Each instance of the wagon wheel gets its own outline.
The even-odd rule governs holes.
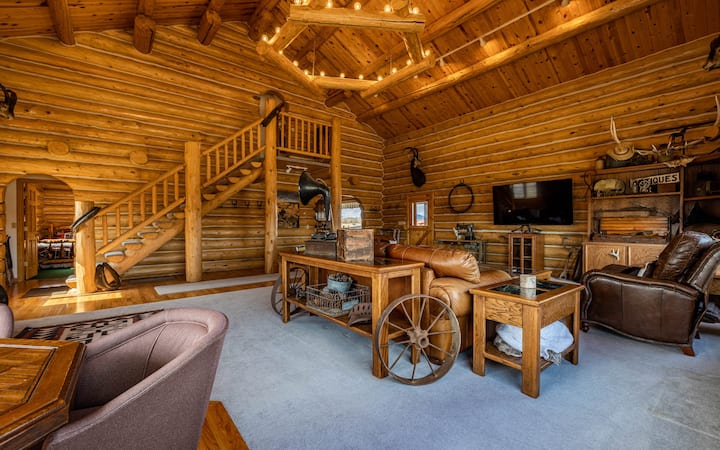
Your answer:
[[[411,294],[396,299],[384,310],[375,329],[373,339],[375,350],[379,355],[383,365],[391,376],[402,383],[413,385],[429,384],[441,378],[450,370],[459,352],[460,344],[460,334],[458,320],[450,307],[435,297],[419,294]],[[380,344],[380,335],[384,326],[389,335],[403,333],[384,344]],[[387,350],[387,358],[383,354],[383,350]]]
[[[301,267],[293,267],[288,270],[288,295],[292,297],[302,298],[305,294],[308,277],[307,271]],[[270,300],[273,310],[282,316],[282,302],[283,298],[282,283],[282,276],[278,276],[273,286]],[[291,315],[301,311],[299,310],[296,305],[291,303],[289,306]]]

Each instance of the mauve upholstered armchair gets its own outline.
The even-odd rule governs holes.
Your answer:
[[[6,291],[2,285],[0,285],[0,338],[9,338],[13,336],[14,322],[14,315],[8,304],[9,299]]]
[[[111,449],[196,450],[199,440],[228,324],[227,316],[218,311],[196,308],[167,309],[91,343],[86,348],[69,423],[49,435],[43,445],[43,449]]]

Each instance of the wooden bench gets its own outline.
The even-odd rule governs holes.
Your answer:
[[[228,413],[221,401],[210,401],[203,426],[201,437],[197,450],[250,450]]]

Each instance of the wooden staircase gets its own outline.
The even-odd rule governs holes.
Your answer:
[[[99,211],[95,217],[96,231],[101,230],[97,239],[101,244],[96,253],[96,260],[109,263],[121,275],[183,231],[184,227],[185,181],[186,162],[177,166],[128,196]],[[263,131],[261,124],[262,120],[258,120],[214,146],[203,151],[200,156],[202,204],[201,215],[205,215],[257,180],[263,172],[263,165],[265,146],[261,138]]]

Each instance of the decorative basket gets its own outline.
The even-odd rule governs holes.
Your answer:
[[[310,308],[332,317],[337,317],[345,315],[357,304],[363,302],[371,302],[369,287],[356,284],[353,289],[346,292],[340,292],[329,289],[326,284],[309,285],[306,290],[306,305]]]

